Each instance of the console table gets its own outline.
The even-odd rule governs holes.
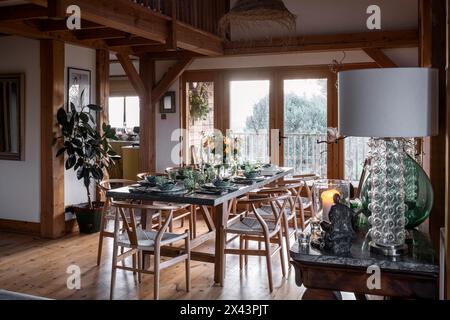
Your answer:
[[[439,267],[435,263],[435,255],[428,237],[424,234],[416,230],[409,233],[411,237],[408,242],[408,254],[401,257],[391,258],[369,252],[367,229],[357,231],[357,237],[352,246],[350,256],[337,256],[322,251],[310,246],[305,248],[301,247],[297,243],[291,248],[290,253],[295,271],[297,286],[304,285],[307,289],[302,299],[314,298],[312,293],[319,294],[322,298],[337,299],[341,298],[340,292],[354,292],[357,299],[364,299],[369,295],[383,296],[387,298],[424,299],[438,299]],[[374,273],[367,270],[371,266],[379,266],[381,289],[368,289],[367,280]]]

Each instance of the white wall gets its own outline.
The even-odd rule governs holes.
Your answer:
[[[378,5],[381,10],[381,28],[384,30],[394,30],[413,29],[417,27],[418,21],[418,1],[412,0],[305,0],[283,0],[286,6],[291,12],[297,16],[296,35],[312,35],[346,33],[367,31],[366,22],[369,16],[366,12],[369,5]],[[274,26],[264,27],[264,25],[260,25],[252,30],[233,27],[231,29],[233,39],[247,39],[264,38],[282,36],[286,35],[286,31]],[[230,0],[232,7],[236,0]]]
[[[91,71],[91,103],[95,103],[96,99],[96,54],[95,50],[67,44],[65,46],[65,85],[67,86],[67,68],[71,67],[83,69]],[[75,171],[71,170],[69,171],[65,171],[65,181],[64,185],[65,201],[65,206],[87,202],[87,197],[83,182],[78,180],[77,180]],[[92,185],[91,189],[92,199],[95,199],[95,185]],[[65,97],[65,101],[67,101],[67,97]],[[67,87],[64,93],[66,94]]]
[[[0,73],[25,73],[25,161],[6,161],[0,160],[0,219],[4,219],[33,222],[40,222],[40,45],[39,41],[17,37],[1,37],[0,42]]]
[[[25,161],[0,161],[0,219],[34,222],[40,222],[40,108],[40,41],[17,37],[2,37],[0,41],[0,73],[25,73],[26,84],[25,93]],[[91,70],[91,101],[95,103],[95,51],[93,50],[69,45],[65,46],[65,60],[66,64],[65,73],[65,85],[67,81],[67,67],[76,67]],[[65,205],[83,202],[87,200],[82,183],[77,180],[73,171],[65,171]]]
[[[156,118],[156,166],[157,172],[164,172],[165,168],[178,165],[178,163],[173,163],[171,157],[173,150],[179,154],[180,149],[178,141],[171,141],[172,132],[180,127],[180,112],[179,81],[177,80],[168,91],[174,91],[176,94],[176,113],[171,114],[167,114],[167,119],[162,120],[159,111],[159,105],[157,105]],[[161,79],[170,66],[175,62],[171,61],[160,61],[156,63],[155,75],[157,81]]]

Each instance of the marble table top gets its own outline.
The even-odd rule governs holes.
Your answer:
[[[412,273],[438,277],[439,273],[439,267],[435,262],[435,254],[428,236],[417,230],[410,231],[410,238],[408,241],[408,252],[406,255],[394,258],[381,255],[370,252],[369,247],[370,238],[367,228],[361,230],[357,230],[357,237],[352,246],[351,253],[347,256],[337,256],[310,246],[305,248],[300,246],[297,241],[290,251],[290,255],[293,260],[301,263],[328,266],[334,266],[351,267],[365,269],[372,265],[378,265],[382,271],[389,271],[401,273]]]

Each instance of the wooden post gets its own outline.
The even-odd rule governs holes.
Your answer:
[[[56,238],[65,235],[64,171],[64,162],[62,157],[55,158],[58,146],[53,146],[53,139],[59,132],[56,120],[57,110],[64,105],[64,51],[64,43],[59,41],[51,40],[41,40],[40,46],[41,76],[41,218],[41,236],[48,238]]]
[[[98,113],[97,122],[99,128],[101,128],[103,123],[108,122],[108,112],[109,90],[109,53],[107,50],[98,49],[96,52],[96,104],[101,106],[104,109]]]
[[[140,96],[140,129],[139,170],[141,172],[156,172],[156,150],[155,115],[156,117],[155,107],[152,101],[152,90],[154,83],[155,73],[155,62],[146,55],[142,55],[140,58],[140,77],[144,86],[144,92]]]
[[[442,154],[446,146],[447,114],[446,91],[446,59],[445,55],[446,49],[446,7],[445,0],[421,0],[420,5],[421,17],[420,21],[421,31],[420,37],[421,41],[421,67],[431,67],[439,69],[439,135],[424,139],[424,166],[430,178],[433,187],[434,195],[434,205],[431,212],[429,220],[429,229],[434,248],[438,253],[439,247],[440,228],[444,227],[445,223],[445,180],[446,175],[445,158]]]
[[[97,126],[100,131],[102,127],[103,123],[108,123],[108,118],[109,86],[109,50],[98,49],[96,52],[96,104],[102,107],[102,111],[97,114]],[[99,188],[97,186],[97,200],[101,202],[101,193]],[[104,177],[107,178],[107,176]]]

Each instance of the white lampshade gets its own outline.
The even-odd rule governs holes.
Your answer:
[[[379,69],[371,69],[355,70],[339,72],[338,76],[339,82],[339,131],[342,136],[349,136],[390,138],[407,137],[424,137],[438,134],[438,70],[425,68],[381,68]]]

